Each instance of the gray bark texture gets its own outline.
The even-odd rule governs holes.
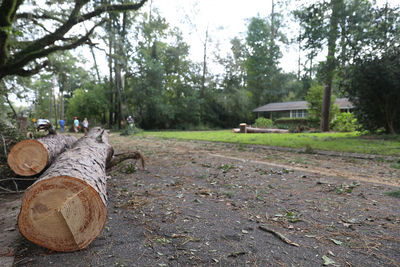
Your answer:
[[[69,176],[83,180],[96,190],[100,195],[105,205],[107,200],[106,193],[106,162],[110,161],[113,155],[113,148],[108,143],[108,132],[98,127],[94,127],[89,131],[87,135],[79,139],[72,148],[61,154],[57,159],[40,177],[37,182],[53,177],[64,176]]]

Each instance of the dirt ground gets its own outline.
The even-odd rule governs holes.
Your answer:
[[[400,169],[390,168],[390,164],[381,158],[369,160],[343,156],[329,156],[271,150],[263,147],[191,141],[166,140],[149,137],[123,137],[115,134],[109,139],[116,151],[140,150],[146,157],[146,166],[144,170],[133,162],[127,161],[109,171],[108,189],[109,199],[107,224],[100,236],[84,250],[71,253],[57,253],[37,246],[20,237],[16,244],[14,266],[323,266],[400,266],[400,199],[384,195],[389,191],[398,190],[400,186]]]

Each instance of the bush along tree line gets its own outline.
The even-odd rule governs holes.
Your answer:
[[[255,120],[254,108],[267,103],[308,99],[310,119],[322,130],[327,130],[332,119],[338,116],[333,95],[350,97],[356,108],[354,115],[364,127],[372,131],[382,129],[389,133],[398,133],[398,87],[400,23],[399,7],[373,5],[369,0],[346,1],[340,0],[323,0],[310,4],[301,4],[292,14],[288,14],[288,1],[275,1],[270,16],[249,18],[245,35],[232,38],[229,54],[212,56],[206,48],[215,45],[205,31],[203,62],[193,62],[189,56],[190,49],[179,30],[171,27],[165,19],[154,9],[147,13],[142,7],[147,2],[143,0],[136,3],[75,1],[68,2],[64,12],[60,12],[60,5],[52,4],[44,10],[28,2],[5,0],[1,3],[0,52],[0,109],[10,111],[11,117],[16,117],[16,112],[12,112],[11,97],[25,99],[31,106],[25,111],[33,117],[50,118],[55,125],[61,117],[70,125],[74,116],[89,118],[90,125],[101,124],[111,128],[123,129],[128,115],[134,116],[136,126],[145,129],[193,129],[237,127],[240,122],[251,122]],[[303,62],[299,56],[298,73],[286,73],[279,66],[284,45],[289,44],[287,20],[292,15],[301,27],[296,42],[301,53],[307,52],[307,59]],[[89,71],[82,66],[85,62],[68,51],[82,45],[88,45],[93,66]],[[84,21],[94,21],[93,27],[75,36],[64,38],[73,26],[80,25],[84,28]],[[102,76],[96,57],[100,54],[106,55],[108,72],[107,76]],[[215,76],[209,69],[211,57],[224,71]],[[329,48],[324,62],[316,63],[316,58],[325,48]],[[45,24],[54,26],[54,33],[43,28]],[[98,41],[106,44],[107,49],[97,49]],[[4,120],[10,121],[10,116],[0,116]],[[36,8],[26,9],[30,5]],[[83,10],[94,10],[87,13]]]

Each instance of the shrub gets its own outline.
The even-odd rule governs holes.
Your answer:
[[[314,128],[318,127],[318,123],[314,123],[314,121],[307,118],[280,118],[275,120],[275,126],[280,129],[287,129],[292,132],[300,132],[305,129],[310,128]],[[301,130],[298,128],[302,128]]]
[[[360,126],[356,117],[351,113],[345,112],[347,113],[343,113],[339,114],[332,124],[332,128],[334,131],[345,132],[350,132],[355,131],[360,129]]]
[[[262,128],[269,128],[273,127],[274,124],[272,120],[271,119],[263,118],[265,117],[260,117],[256,119],[255,123],[255,127]]]

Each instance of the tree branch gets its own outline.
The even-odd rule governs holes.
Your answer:
[[[27,70],[26,70],[22,68],[16,71],[15,74],[20,76],[25,77],[31,76],[40,72],[40,70],[49,65],[49,61],[47,60],[42,63],[43,64],[36,65],[33,69]],[[1,79],[1,75],[0,77]]]
[[[89,0],[75,0],[75,4],[68,18],[65,22],[63,20],[55,18],[46,14],[35,16],[39,19],[51,19],[59,22],[63,22],[63,24],[53,32],[39,39],[33,41],[23,49],[11,56],[8,56],[6,49],[7,49],[7,42],[9,38],[8,32],[2,28],[0,22],[0,79],[8,75],[20,75],[27,76],[33,71],[27,71],[22,69],[30,62],[36,59],[44,57],[56,51],[67,50],[75,48],[89,40],[89,35],[93,33],[94,28],[103,23],[103,20],[94,27],[92,29],[88,34],[80,38],[79,37],[71,38],[76,40],[69,44],[55,46],[55,42],[62,40],[65,41],[64,35],[68,33],[72,27],[80,23],[100,15],[105,12],[116,11],[118,12],[132,10],[137,10],[144,5],[147,0],[142,0],[138,3],[133,4],[105,5],[97,8],[93,11],[83,15],[79,15],[83,6],[89,2]],[[22,2],[22,0],[3,0],[0,16],[0,21],[5,17],[6,9],[2,10],[4,5],[18,2]],[[36,17],[31,15],[28,13],[19,13],[18,17],[27,19]],[[11,20],[8,20],[8,26],[11,30]],[[16,8],[13,12],[13,16],[15,16]]]
[[[31,13],[25,12],[24,13],[20,13],[16,14],[16,19],[25,19],[34,21],[38,19],[45,19],[52,20],[56,21],[60,23],[65,23],[66,21],[56,17],[52,16],[48,14],[43,14],[39,15]]]
[[[6,101],[11,109],[14,115],[15,120],[17,121],[18,117],[16,112],[13,106],[12,105],[12,104],[9,99],[8,96],[7,92],[4,94]]]
[[[47,64],[37,65],[34,69],[27,71],[22,68],[31,61],[35,59],[45,57],[54,52],[59,51],[63,51],[73,49],[87,42],[90,36],[93,32],[95,28],[104,23],[107,20],[103,20],[91,28],[89,32],[85,35],[78,39],[75,39],[72,43],[61,46],[52,46],[46,49],[41,50],[26,56],[23,60],[21,60],[13,65],[9,66],[12,72],[8,72],[7,70],[2,71],[0,68],[0,73],[4,72],[6,76],[7,75],[15,74],[26,77],[39,72],[42,68],[48,65],[48,61],[44,62]],[[15,70],[17,71],[12,71]]]
[[[133,10],[137,10],[144,5],[144,3],[148,0],[142,0],[138,3],[134,4],[126,4],[112,5],[108,5],[102,6],[89,13],[82,15],[77,22],[82,22],[88,20],[105,12],[118,11],[118,12],[125,11]]]

